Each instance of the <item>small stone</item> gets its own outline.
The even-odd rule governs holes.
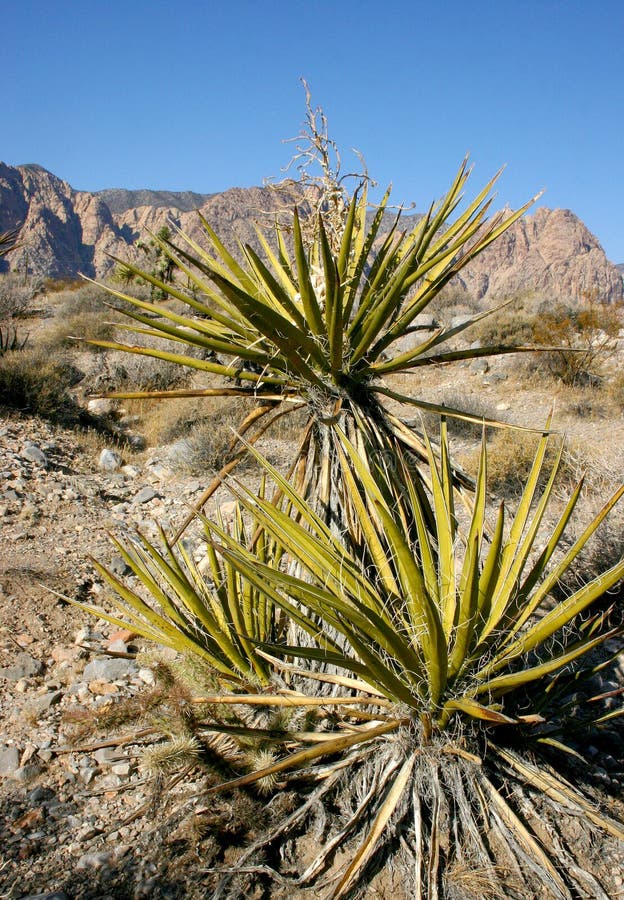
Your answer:
[[[141,681],[148,685],[151,685],[155,683],[155,676],[152,670],[145,668],[143,668],[138,670],[138,676]]]
[[[20,761],[20,765],[24,765],[29,762],[31,758],[35,755],[37,749],[35,745],[31,743],[28,743],[25,748]]]
[[[18,643],[20,647],[25,647],[30,645],[34,642],[34,638],[28,633],[24,633],[16,636],[15,639],[16,643]]]
[[[126,439],[128,443],[133,450],[138,451],[144,450],[147,445],[147,440],[143,435],[136,433],[126,434]]]
[[[83,782],[87,785],[91,783],[98,772],[98,768],[88,767],[80,770],[79,774]]]
[[[101,416],[108,416],[114,411],[115,405],[113,400],[105,398],[96,398],[88,401],[87,410],[94,415]]]
[[[85,626],[76,633],[74,637],[74,644],[78,645],[89,642],[94,640],[94,634],[89,626]]]
[[[49,762],[53,756],[53,752],[49,749],[39,749],[37,752],[37,756],[44,762]]]
[[[138,492],[135,496],[133,502],[139,504],[144,504],[150,501],[159,496],[157,492],[152,487],[146,486]]]
[[[98,852],[88,853],[80,857],[76,865],[76,870],[83,870],[93,868],[100,868],[109,864],[113,858],[113,853],[110,851],[102,851]]]
[[[52,658],[57,664],[75,662],[81,657],[82,651],[78,646],[68,647],[61,645],[56,645],[51,649],[50,654]]]
[[[38,697],[30,704],[30,708],[35,715],[40,716],[54,705],[58,704],[61,700],[63,695],[62,691],[57,690],[48,692]]]
[[[121,556],[114,556],[111,561],[108,568],[114,574],[120,577],[124,577],[130,574],[132,570],[130,567]]]
[[[118,693],[119,689],[116,685],[106,681],[97,680],[89,682],[88,687],[89,691],[94,695],[103,696]]]
[[[27,798],[30,803],[40,803],[51,796],[51,792],[49,788],[46,788],[40,785],[35,788],[27,794]]]
[[[39,447],[34,444],[28,443],[23,448],[21,452],[21,457],[31,462],[35,463],[44,467],[47,466],[47,457]]]
[[[16,746],[0,746],[0,777],[4,777],[13,775],[20,765],[20,760],[21,754]]]
[[[108,651],[112,653],[117,653],[126,654],[128,651],[128,646],[124,641],[120,639],[116,639],[116,640],[108,642],[106,646]]]
[[[510,409],[510,405],[509,404],[505,402],[501,402],[496,405],[496,410],[499,411],[506,411]]]
[[[122,755],[118,749],[114,747],[105,747],[97,749],[93,754],[93,757],[99,765],[109,765],[121,759]]]
[[[107,645],[107,648],[111,649],[113,643],[117,641],[121,641],[128,645],[135,639],[138,637],[137,633],[129,629],[121,629],[110,635]]]
[[[99,468],[107,472],[116,472],[121,466],[123,461],[122,458],[118,452],[107,448],[106,448],[101,451],[98,462]]]
[[[44,811],[40,806],[27,812],[12,823],[12,830],[30,831],[35,825],[39,825],[43,822],[45,815]]]
[[[127,477],[132,479],[137,477],[141,474],[141,470],[137,467],[132,465],[125,465],[121,467],[121,472]]]
[[[23,896],[21,900],[69,900],[68,895],[63,892],[55,892],[51,893],[45,893],[31,894]]]
[[[34,763],[23,766],[21,766],[14,772],[12,777],[17,781],[23,783],[27,783],[33,780],[41,774],[43,768],[39,765]]]
[[[488,361],[484,359],[478,359],[474,360],[470,367],[471,372],[475,374],[485,374],[489,372],[490,367]]]
[[[129,777],[131,770],[131,764],[126,762],[121,763],[112,764],[111,769],[112,773],[121,777]]]
[[[96,659],[87,664],[83,673],[83,678],[87,683],[97,681],[114,681],[120,678],[123,678],[136,672],[136,667],[132,660],[124,659]]]
[[[19,653],[16,658],[15,663],[11,666],[0,668],[0,678],[4,678],[10,681],[18,681],[23,678],[27,678],[41,674],[44,668],[42,663],[26,653]]]

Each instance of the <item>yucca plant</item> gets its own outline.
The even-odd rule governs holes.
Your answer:
[[[78,605],[116,625],[129,628],[146,638],[183,654],[196,655],[214,671],[217,680],[232,685],[267,686],[271,680],[271,667],[254,652],[257,644],[279,638],[280,628],[273,601],[241,577],[228,561],[217,556],[211,544],[207,544],[207,554],[200,569],[183,543],[175,550],[165,532],[160,530],[161,546],[157,547],[138,531],[131,542],[123,542],[112,536],[112,542],[136,580],[135,590],[96,560],[92,560],[97,571],[114,591],[115,604],[124,612],[125,619],[84,604]],[[284,550],[263,528],[249,535],[239,512],[229,532],[234,541],[241,546],[253,545],[257,558],[270,566],[279,567]]]
[[[579,483],[550,532],[544,519],[553,495],[560,454],[540,489],[548,436],[542,438],[525,490],[508,524],[502,504],[491,528],[486,525],[487,450],[484,440],[473,509],[463,525],[454,505],[451,462],[443,423],[438,458],[425,434],[436,539],[427,528],[419,481],[411,478],[406,460],[397,456],[398,480],[407,492],[388,505],[388,479],[396,476],[373,459],[367,466],[346,434],[336,427],[338,462],[356,514],[340,539],[290,483],[257,455],[281,493],[279,504],[236,483],[232,486],[251,533],[255,528],[280,554],[257,554],[254,542],[206,520],[209,553],[221,561],[211,566],[216,594],[234,579],[236,594],[277,612],[310,637],[309,646],[288,643],[284,628],[273,642],[244,632],[274,682],[263,689],[238,687],[196,699],[200,737],[222,733],[271,752],[271,764],[255,768],[211,790],[225,790],[275,779],[282,785],[310,784],[295,810],[245,853],[233,871],[226,873],[216,896],[223,896],[231,876],[267,872],[253,857],[263,846],[302,826],[324,797],[341,809],[325,845],[295,883],[310,886],[327,869],[336,880],[329,896],[342,897],[356,890],[372,860],[394,849],[408,897],[469,897],[468,884],[482,885],[472,896],[608,897],[606,891],[575,857],[575,848],[566,840],[565,817],[581,816],[586,826],[623,840],[624,827],[600,811],[597,803],[544,762],[544,753],[574,754],[581,771],[586,767],[577,747],[565,743],[565,703],[544,701],[557,693],[561,672],[574,672],[592,675],[598,664],[591,655],[621,630],[609,627],[604,614],[582,615],[624,576],[624,560],[567,597],[556,597],[560,580],[624,492],[622,486],[578,538],[562,543],[582,489]],[[263,711],[264,719],[227,722],[219,709]],[[290,574],[279,562],[282,550],[299,564],[300,575]],[[333,854],[349,847],[348,862],[332,868]],[[158,562],[160,581],[171,582],[168,566]],[[414,518],[417,532],[416,544],[405,527]],[[280,725],[275,716],[286,711],[294,718]],[[193,602],[210,605],[205,590]],[[305,727],[297,726],[296,714],[307,714]],[[333,673],[314,671],[319,660]],[[201,612],[195,611],[196,629],[201,630]],[[232,615],[228,629],[238,631]]]
[[[275,420],[304,404],[310,414],[293,471],[293,483],[324,512],[326,521],[343,522],[349,495],[338,479],[336,426],[357,430],[363,458],[394,457],[395,452],[406,454],[413,472],[426,467],[428,455],[422,436],[383,404],[389,400],[474,421],[481,419],[394,391],[386,381],[388,375],[417,374],[424,368],[514,350],[495,346],[458,350],[445,346],[483,316],[479,314],[463,324],[423,334],[416,320],[449,281],[523,214],[530,203],[514,212],[503,211],[488,219],[496,177],[461,210],[469,170],[464,160],[446,196],[403,231],[400,213],[390,216],[387,192],[370,221],[366,182],[348,201],[339,235],[333,219],[330,233],[321,211],[308,240],[303,239],[301,210],[294,208],[289,235],[276,223],[272,244],[258,228],[259,255],[249,244],[228,250],[202,215],[205,248],[178,230],[175,242],[152,238],[177,273],[177,281],[168,284],[126,262],[126,269],[169,297],[185,303],[189,314],[180,314],[165,304],[148,303],[111,289],[125,305],[120,311],[135,322],[125,329],[165,340],[162,349],[101,341],[98,345],[170,361],[222,378],[222,385],[203,390],[116,394],[120,397],[243,396],[256,398],[259,406],[241,424],[239,430],[253,444]],[[471,486],[470,479],[454,469],[453,480],[457,486]],[[410,333],[417,336],[412,349],[397,349]],[[185,345],[204,351],[203,357],[183,352]],[[203,496],[204,503],[219,483],[217,478]]]
[[[4,232],[0,232],[0,257],[1,257],[7,254],[18,246],[17,241],[19,234],[19,229],[12,229]]]

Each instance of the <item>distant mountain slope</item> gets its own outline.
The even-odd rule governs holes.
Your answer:
[[[115,265],[108,254],[142,263],[141,253],[132,245],[149,229],[154,231],[171,221],[201,242],[202,228],[194,208],[200,210],[226,244],[239,240],[257,245],[254,224],[269,221],[276,209],[277,197],[272,187],[235,188],[216,194],[114,189],[92,193],[79,191],[36,164],[12,167],[0,162],[0,231],[19,227],[22,246],[5,257],[12,270],[24,269],[54,277],[71,277],[81,272],[92,277],[105,277]],[[608,302],[623,301],[622,269],[608,261],[599,242],[571,211],[541,208],[515,225],[465,269],[454,283],[456,288],[475,298],[502,299],[523,292],[553,300],[592,297]],[[290,202],[301,198],[293,192]]]
[[[172,208],[187,212],[202,207],[206,201],[215,195],[197,193],[190,191],[179,192],[159,191],[144,189],[135,190],[117,189],[107,189],[96,192],[95,196],[102,200],[113,214],[118,215],[136,207],[147,206],[158,208]]]

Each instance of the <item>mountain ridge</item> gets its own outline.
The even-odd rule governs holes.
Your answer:
[[[0,231],[19,228],[19,247],[7,256],[3,266],[51,277],[74,277],[79,273],[102,279],[111,274],[115,257],[142,265],[144,257],[134,244],[148,230],[155,231],[171,222],[201,242],[202,226],[195,210],[199,209],[226,245],[235,245],[238,239],[258,247],[255,224],[270,221],[279,207],[274,186],[229,189],[215,194],[111,188],[94,192],[80,191],[36,163],[12,167],[0,162]],[[481,255],[472,261],[452,283],[456,290],[477,299],[499,299],[527,292],[551,300],[590,298],[616,304],[624,299],[622,267],[609,262],[598,240],[572,211],[540,207],[516,223]],[[282,205],[301,201],[295,185],[289,196],[281,198]]]

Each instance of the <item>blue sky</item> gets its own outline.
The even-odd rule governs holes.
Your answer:
[[[624,151],[624,2],[620,0],[489,0],[421,2],[354,0],[292,2],[237,0],[215,2],[144,0],[22,0],[2,6],[2,56],[4,80],[0,159],[9,164],[37,162],[82,190],[121,187],[217,192],[228,187],[260,184],[266,176],[279,176],[293,149],[281,141],[298,133],[305,115],[301,75],[310,83],[314,102],[323,105],[348,169],[351,146],[363,152],[370,172],[382,185],[394,183],[393,199],[423,208],[444,192],[466,151],[475,163],[473,191],[504,163],[508,166],[499,186],[500,200],[517,206],[545,186],[544,205],[571,208],[599,238],[612,261],[624,262],[624,180],[620,174]]]

